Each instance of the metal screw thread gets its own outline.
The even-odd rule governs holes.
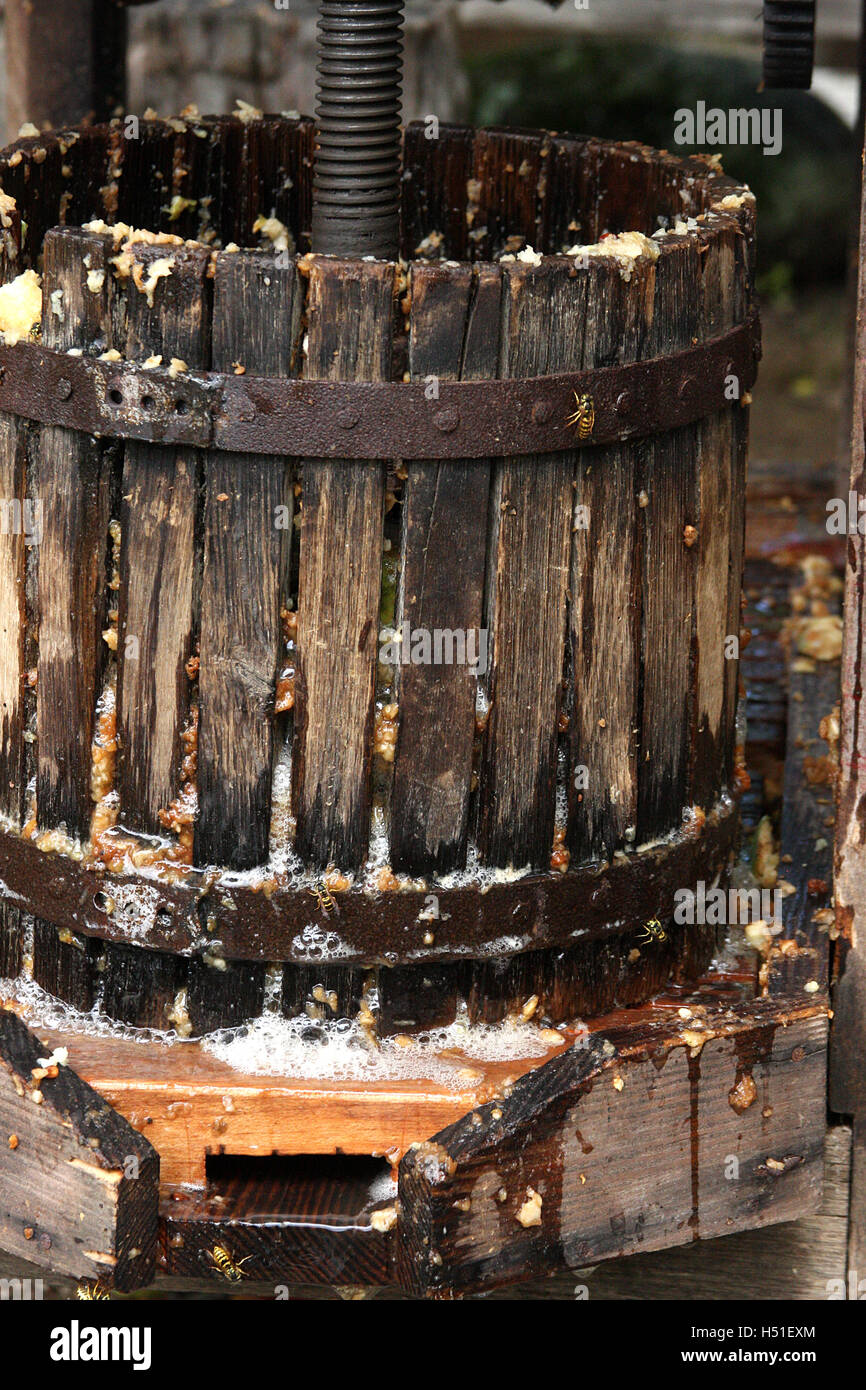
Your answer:
[[[403,0],[325,0],[321,7],[317,29],[317,137],[313,191],[312,246],[315,253],[396,259],[399,239],[401,87]]]
[[[764,42],[763,73],[764,85],[768,88],[807,89],[811,86],[814,56],[815,0],[766,0],[764,7]]]

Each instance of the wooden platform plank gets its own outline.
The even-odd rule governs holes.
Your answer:
[[[399,1184],[401,1206],[399,1272],[403,1286],[433,1297],[492,1287],[563,1263],[575,1269],[639,1249],[647,1251],[798,1216],[818,1207],[823,1162],[826,1014],[804,1008],[785,1017],[759,1002],[734,1020],[706,1011],[694,1025],[659,1024],[652,1044],[619,1051],[620,1036],[608,1029],[520,1079],[507,1097],[497,1098],[429,1142],[412,1149],[401,1162]],[[754,1100],[741,1107],[737,1084],[755,1071]],[[725,1181],[725,1164],[735,1158],[739,1181]],[[641,1134],[641,1162],[634,1163],[634,1134]]]
[[[50,1270],[96,1280],[107,1286],[127,1291],[150,1283],[155,1269],[158,1207],[159,1159],[151,1145],[63,1061],[13,1013],[0,1009],[0,1230],[0,1249]]]

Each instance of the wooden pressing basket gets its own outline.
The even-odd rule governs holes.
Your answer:
[[[42,337],[0,348],[0,492],[14,521],[0,537],[0,879],[0,976],[31,975],[51,996],[108,1019],[115,1035],[43,1028],[36,1039],[13,1013],[0,1012],[0,1121],[20,1142],[0,1151],[0,1246],[28,1260],[132,1289],[164,1271],[222,1277],[213,1246],[250,1260],[251,1278],[400,1284],[441,1294],[800,1214],[818,1192],[826,1035],[826,952],[810,923],[806,878],[760,977],[728,971],[691,988],[714,953],[715,927],[672,923],[676,891],[725,876],[735,841],[742,752],[736,724],[748,392],[756,369],[753,197],[706,162],[566,135],[411,126],[404,132],[400,262],[310,256],[312,121],[197,117],[178,120],[126,122],[23,139],[1,154],[3,280],[42,273]],[[551,1026],[546,1055],[470,1066],[457,1089],[420,1076],[374,1084],[243,1075],[200,1049],[117,1039],[117,1024],[172,1028],[187,1039],[276,1010],[310,1025],[357,1018],[370,1039],[516,1014]],[[488,663],[384,661],[383,644],[407,632],[487,637]],[[335,1153],[399,1166],[399,1201],[371,1205],[367,1179],[320,1168]],[[261,1179],[213,1164],[300,1154],[309,1167]],[[817,833],[805,820],[782,833],[796,855]],[[54,1076],[38,1059],[57,1043],[71,1049]],[[743,1165],[740,1185],[718,1180],[730,1153]],[[65,1212],[86,1216],[87,1254]],[[177,240],[118,234],[119,223]]]
[[[281,966],[285,1013],[367,1010],[383,1034],[448,1023],[465,1003],[472,1019],[495,1020],[537,995],[539,1014],[554,1022],[645,999],[674,971],[694,974],[710,959],[713,931],[674,926],[644,949],[635,940],[647,920],[670,921],[675,889],[724,870],[733,838],[738,778],[735,724],[747,405],[757,351],[751,296],[754,200],[707,163],[571,136],[446,128],[431,142],[420,125],[406,130],[400,263],[308,257],[312,121],[194,117],[141,123],[136,139],[121,124],[17,141],[0,159],[2,188],[15,199],[4,234],[5,279],[37,266],[43,274],[42,342],[4,349],[2,496],[40,503],[42,544],[4,536],[0,596],[7,647],[2,668],[2,875],[15,895],[4,910],[3,969],[15,974],[22,948],[19,908],[34,915],[33,976],[54,995],[125,1022],[200,1032],[259,1014],[269,965]],[[464,634],[489,656],[481,677],[467,661],[380,664],[388,623],[401,633]],[[129,244],[93,219],[175,234],[184,244]]]

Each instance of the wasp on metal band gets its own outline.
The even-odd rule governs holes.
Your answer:
[[[594,404],[591,396],[587,394],[579,396],[577,391],[573,392],[577,408],[566,420],[566,426],[576,426],[579,439],[589,439],[593,431],[595,422]]]

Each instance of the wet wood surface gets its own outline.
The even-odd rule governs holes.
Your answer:
[[[477,671],[489,636],[482,628],[490,465],[489,461],[431,461],[410,460],[403,498],[402,566],[395,627],[402,638],[396,688],[400,719],[391,802],[391,862],[396,872],[446,873],[465,866],[475,737]],[[495,375],[498,350],[501,290],[500,271],[492,266],[442,268],[417,264],[412,270],[409,357],[412,379],[433,382]],[[465,647],[461,663],[459,646],[452,645],[450,658],[412,662],[411,634],[417,632],[432,640],[436,632]]]
[[[367,858],[371,799],[370,772],[372,753],[383,545],[384,463],[356,461],[350,469],[336,461],[304,460],[298,599],[298,666],[296,682],[293,796],[297,823],[296,850],[304,860],[320,867],[360,868]],[[371,265],[328,258],[312,263],[307,304],[308,342],[305,376],[311,379],[390,380],[391,373],[394,267],[386,263]]]
[[[153,1278],[156,1251],[159,1160],[152,1146],[68,1066],[52,1061],[52,1050],[15,1015],[0,1008],[0,1220],[0,1244],[4,1252],[55,1271],[101,1281],[108,1287],[131,1289],[147,1284]]]
[[[198,814],[195,829],[195,861],[248,869],[268,858],[274,742],[274,699],[281,644],[280,609],[281,551],[291,543],[291,523],[281,526],[281,508],[290,508],[290,476],[275,458],[209,454],[204,467],[203,562],[199,675]],[[230,373],[239,368],[259,375],[282,376],[291,374],[302,303],[295,263],[280,268],[271,257],[236,253],[219,257],[214,284],[212,368]]]

